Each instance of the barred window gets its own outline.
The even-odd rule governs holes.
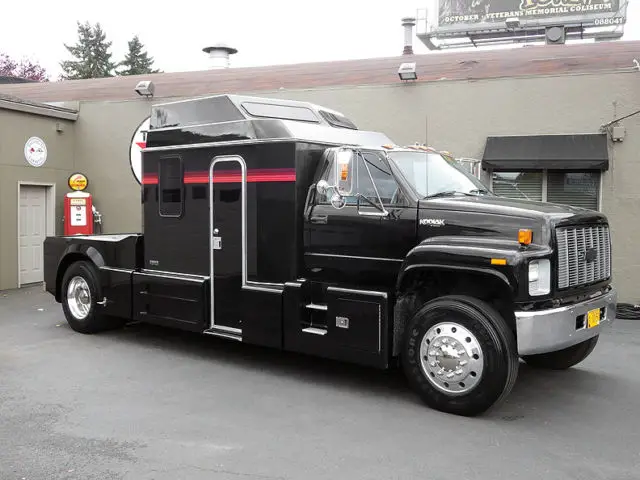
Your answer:
[[[534,200],[567,205],[598,211],[600,207],[599,199],[600,195],[600,172],[593,171],[581,172],[549,171],[510,172],[492,172],[492,190],[497,195],[510,198]]]
[[[548,174],[547,193],[548,202],[570,205],[585,208],[592,210],[598,210],[599,204],[598,200],[599,198],[600,176],[599,172],[551,172]]]
[[[543,197],[543,172],[493,172],[493,191],[496,195],[520,199],[542,201]]]

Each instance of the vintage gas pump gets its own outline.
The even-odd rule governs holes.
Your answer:
[[[66,194],[64,200],[64,235],[89,235],[93,234],[93,216],[94,209],[92,203],[92,197],[90,193],[83,191],[87,189],[88,181],[84,174],[76,173],[69,177],[68,184],[72,191]]]

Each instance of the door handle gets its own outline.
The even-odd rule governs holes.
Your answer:
[[[316,216],[311,216],[310,221],[311,223],[316,224],[326,224],[327,222],[327,215],[314,215]]]

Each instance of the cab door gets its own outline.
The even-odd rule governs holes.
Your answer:
[[[210,277],[210,328],[206,332],[234,338],[242,338],[242,289],[246,274],[246,234],[245,230],[246,202],[246,183],[247,179],[246,164],[241,156],[220,156],[213,159],[209,168],[210,217],[209,221]]]
[[[338,283],[350,283],[354,285],[387,288],[392,286],[406,253],[415,245],[417,207],[410,205],[408,198],[394,177],[384,157],[376,152],[364,152],[353,160],[354,185],[352,194],[344,198],[345,204],[338,209],[330,203],[334,193],[331,189],[322,195],[316,192],[305,212],[305,265],[307,278],[315,282]],[[330,184],[336,167],[334,158],[329,155],[321,167],[322,173],[318,180],[325,180]]]

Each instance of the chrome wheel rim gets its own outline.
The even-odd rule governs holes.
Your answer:
[[[91,295],[89,287],[85,279],[79,276],[77,276],[72,278],[68,285],[67,292],[67,304],[71,313],[76,319],[81,320],[85,319],[88,315],[91,307]]]
[[[482,376],[484,361],[482,349],[479,342],[474,334],[462,325],[450,322],[444,322],[433,326],[426,333],[421,342],[420,349],[421,367],[428,381],[437,389],[451,395],[460,395],[468,393],[476,387]]]

